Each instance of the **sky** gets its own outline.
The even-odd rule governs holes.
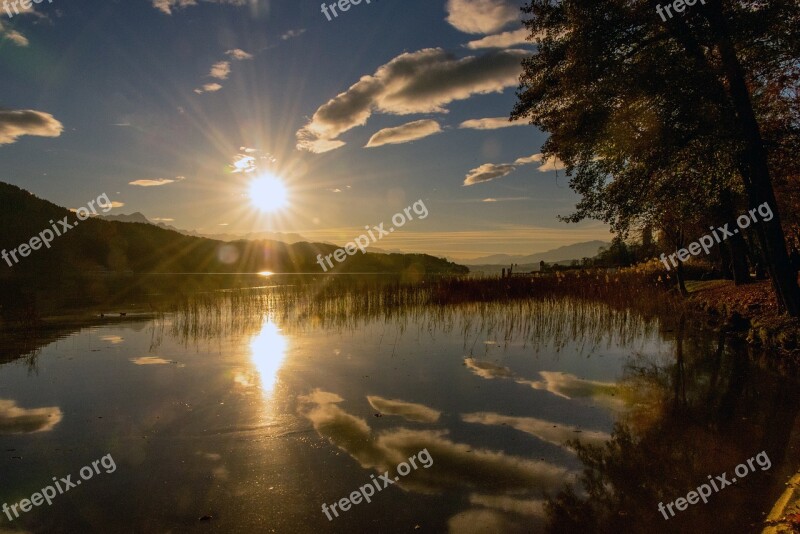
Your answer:
[[[260,231],[297,233],[311,240],[343,244],[422,199],[429,215],[409,222],[379,243],[378,247],[465,260],[496,253],[529,254],[594,239],[611,240],[607,226],[595,221],[567,225],[556,217],[572,213],[577,200],[558,161],[543,161],[539,153],[547,134],[525,123],[508,123],[523,58],[535,49],[522,26],[519,0],[374,0],[322,10],[321,2],[290,0],[44,0],[27,9],[0,2],[0,179],[60,205],[76,209],[105,192],[115,203],[114,213],[141,212],[151,220],[208,234],[243,234]],[[287,203],[275,211],[260,211],[250,184],[268,175],[286,186]]]

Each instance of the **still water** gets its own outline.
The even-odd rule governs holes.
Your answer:
[[[33,354],[0,365],[0,503],[16,504],[67,475],[82,482],[18,517],[0,515],[0,532],[546,532],[754,532],[797,466],[797,383],[757,365],[749,349],[719,335],[592,304],[547,301],[518,304],[468,305],[398,314],[390,319],[373,317],[332,322],[316,315],[290,316],[271,309],[243,314],[228,310],[207,316],[179,314],[87,327],[43,343]],[[658,509],[659,502],[671,502],[764,450],[772,463],[666,521]],[[113,459],[81,479],[81,469],[108,455]]]

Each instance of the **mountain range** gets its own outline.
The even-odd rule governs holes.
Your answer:
[[[610,246],[609,242],[595,240],[560,247],[549,251],[527,255],[517,255],[499,254],[481,257],[468,260],[457,260],[462,264],[471,266],[484,265],[497,265],[508,266],[512,264],[538,264],[542,261],[549,263],[556,263],[574,260],[580,260],[587,257],[591,258],[597,255],[601,248]]]

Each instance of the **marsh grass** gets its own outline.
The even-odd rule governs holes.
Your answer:
[[[265,320],[273,321],[288,332],[315,329],[354,331],[374,322],[395,324],[401,333],[412,326],[419,334],[458,331],[463,337],[466,350],[473,351],[481,339],[490,339],[500,344],[519,342],[537,347],[549,342],[558,351],[568,343],[577,341],[587,350],[606,344],[629,345],[666,327],[683,304],[658,281],[644,273],[632,270],[610,274],[600,270],[507,279],[441,278],[410,283],[371,277],[335,277],[309,282],[194,294],[176,299],[161,311],[158,329],[186,342],[213,338],[223,335],[250,334],[258,331]]]

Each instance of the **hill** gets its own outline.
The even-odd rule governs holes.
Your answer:
[[[51,247],[32,251],[17,264],[8,265],[8,261],[0,261],[0,276],[51,276],[93,272],[142,273],[251,273],[265,271],[280,273],[323,273],[317,262],[317,254],[328,255],[338,248],[331,244],[305,242],[290,244],[269,240],[241,240],[229,242],[185,235],[173,230],[142,222],[122,222],[118,220],[105,220],[100,216],[87,219],[53,240]],[[0,182],[0,220],[3,230],[0,240],[0,249],[11,251],[52,226],[50,221],[59,221],[66,217],[71,224],[78,220],[74,213],[12,185]],[[423,274],[460,274],[468,272],[468,268],[428,255],[358,253],[328,272],[377,272],[402,273],[410,270]]]

